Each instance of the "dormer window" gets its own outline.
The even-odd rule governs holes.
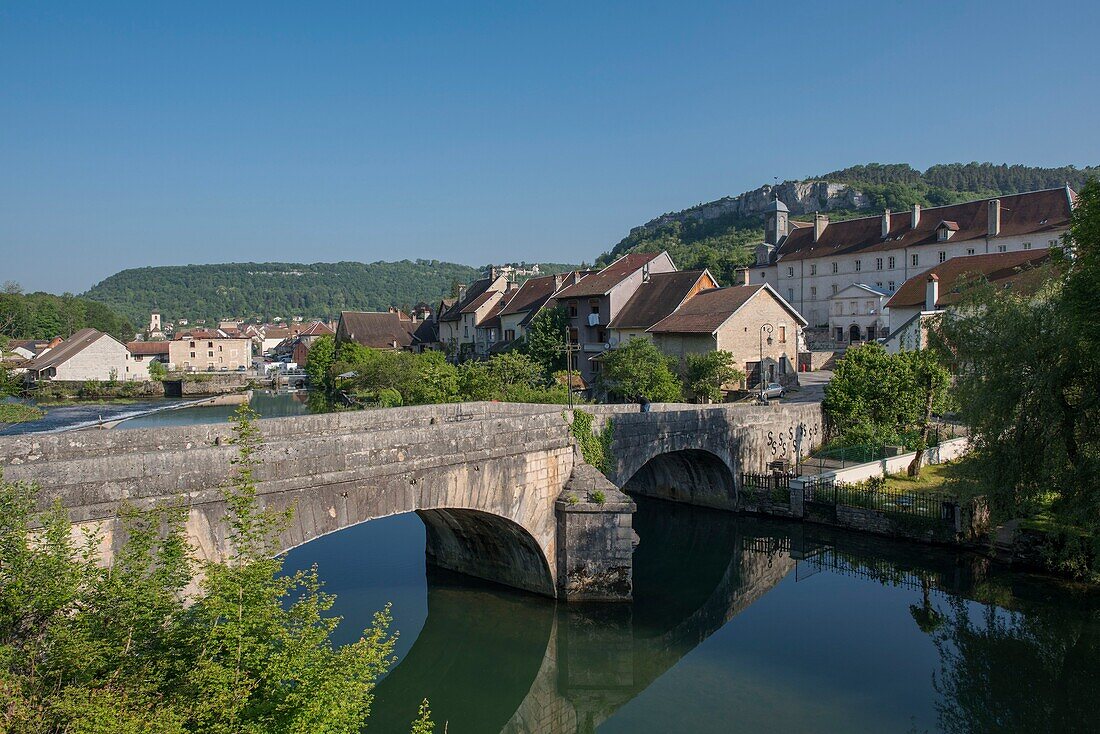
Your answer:
[[[648,262],[642,265],[642,278],[643,282],[648,282],[650,279],[650,271],[649,264]]]
[[[947,241],[960,229],[956,222],[952,221],[942,220],[937,227],[937,236],[939,241]]]

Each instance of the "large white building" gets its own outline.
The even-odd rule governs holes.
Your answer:
[[[789,209],[777,199],[765,214],[765,242],[758,246],[750,281],[768,283],[806,318],[811,326],[829,326],[831,298],[858,282],[889,295],[897,291],[906,281],[950,259],[963,256],[1046,249],[1058,244],[1067,230],[1075,192],[1067,187],[1038,191],[923,209],[917,204],[910,210],[830,223],[827,216],[816,214],[812,223],[791,221]],[[866,326],[860,332],[860,340],[867,339]],[[843,334],[846,343],[852,331],[846,328]]]

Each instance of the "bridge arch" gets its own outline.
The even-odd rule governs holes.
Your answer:
[[[657,454],[647,461],[629,477],[623,486],[623,490],[629,493],[700,506],[723,507],[736,500],[736,484],[732,470],[721,456],[706,449],[687,448]]]

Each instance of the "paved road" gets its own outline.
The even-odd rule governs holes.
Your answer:
[[[800,386],[797,392],[793,391],[783,398],[783,402],[792,403],[819,402],[824,398],[824,387],[832,378],[834,372],[826,370],[811,372],[802,372],[798,374]]]

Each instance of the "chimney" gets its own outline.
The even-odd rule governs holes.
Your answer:
[[[882,238],[885,239],[889,236],[891,225],[891,212],[889,208],[884,210],[882,218]]]
[[[741,285],[746,285],[746,286],[751,284],[750,271],[749,267],[739,270],[740,274]]]
[[[562,274],[555,274],[553,277],[553,293],[560,289],[563,283],[564,277]]]
[[[999,236],[1001,229],[1001,203],[999,199],[993,199],[988,202],[988,231],[987,236],[992,237]]]
[[[497,277],[497,269],[495,266],[491,266],[489,270],[489,277],[491,281],[495,280]]]
[[[822,234],[828,225],[829,221],[828,216],[817,213],[815,213],[814,218],[813,227],[814,231],[813,236],[813,241],[816,243],[820,238]]]
[[[921,214],[921,205],[917,204],[912,205],[911,225],[911,229],[916,229],[919,225]]]
[[[939,278],[934,272],[928,276],[926,286],[925,311],[936,311],[939,293]]]

